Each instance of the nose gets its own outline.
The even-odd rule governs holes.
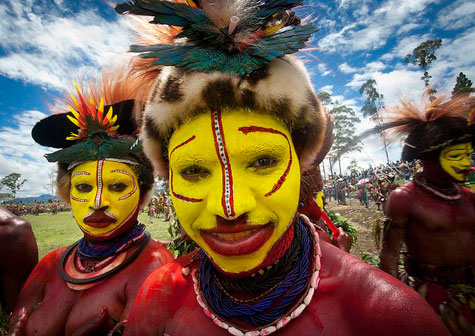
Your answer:
[[[89,202],[89,208],[92,210],[106,210],[109,208],[110,204],[109,199],[108,201],[107,195],[105,195],[102,193],[101,193],[97,195]]]
[[[233,220],[253,210],[256,206],[256,202],[255,197],[251,190],[244,181],[238,179],[227,185],[221,185],[208,195],[207,206],[208,211],[219,217],[229,220]]]

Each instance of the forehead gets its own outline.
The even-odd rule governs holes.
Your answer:
[[[124,172],[129,173],[125,175],[131,174],[136,179],[136,174],[130,165],[120,162],[105,160],[101,165],[97,164],[101,161],[91,161],[83,163],[75,167],[72,173],[72,177],[73,179],[79,176],[84,176],[84,174],[77,174],[82,172],[93,173],[93,177],[98,170],[101,169],[103,174],[105,173],[110,174],[119,175]]]
[[[443,152],[447,152],[455,150],[460,151],[466,151],[471,152],[473,151],[472,144],[469,142],[465,143],[461,143],[449,146],[444,148],[443,151]]]
[[[214,118],[212,112],[202,114],[177,128],[170,139],[169,148],[169,155],[178,148],[186,144],[188,149],[207,150],[211,148],[215,149],[215,142],[219,140],[219,136],[223,136],[230,150],[236,150],[236,147],[249,147],[270,146],[276,142],[286,142],[285,138],[290,139],[290,133],[287,126],[280,120],[268,114],[262,114],[245,110],[233,110],[229,109],[223,111],[218,119]],[[258,131],[249,132],[249,127],[253,126],[258,127]]]

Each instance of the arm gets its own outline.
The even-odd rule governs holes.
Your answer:
[[[380,268],[386,272],[396,277],[398,276],[398,263],[401,246],[404,241],[412,202],[414,201],[408,191],[401,188],[393,191],[390,196],[387,207],[387,214],[388,218],[385,222],[384,229],[383,243],[380,255]]]
[[[0,246],[2,246],[2,254],[0,258],[0,288],[3,288],[0,294],[1,306],[10,313],[15,306],[22,287],[32,270],[38,262],[38,250],[35,238],[30,223],[18,217],[13,215],[0,207]]]
[[[17,330],[18,326],[22,326],[22,330],[26,328],[27,323],[26,319],[30,317],[34,313],[35,309],[39,308],[44,298],[46,285],[50,280],[50,275],[55,273],[58,260],[61,254],[64,249],[59,249],[49,253],[43,258],[33,270],[22,289],[16,306],[12,314],[12,317],[9,322],[9,331],[15,335],[22,335],[22,333]],[[21,322],[22,316],[26,316],[25,321]]]

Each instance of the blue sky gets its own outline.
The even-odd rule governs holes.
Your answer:
[[[134,36],[127,19],[116,14],[108,3],[103,1],[27,0],[7,0],[0,3],[0,104],[0,177],[17,171],[28,181],[18,195],[24,197],[48,192],[48,174],[54,167],[46,162],[42,155],[52,150],[35,144],[30,136],[31,129],[36,122],[50,113],[48,109],[54,98],[71,89],[72,82],[84,76],[94,76],[103,67],[120,64],[131,56],[126,52]],[[300,55],[308,60],[306,64],[316,91],[328,91],[341,103],[354,108],[358,113],[363,101],[358,90],[367,79],[375,79],[387,105],[396,104],[401,97],[420,101],[423,88],[420,69],[403,63],[404,56],[427,39],[442,38],[444,45],[436,52],[437,58],[430,70],[433,83],[440,92],[450,93],[459,72],[463,72],[475,82],[475,2],[470,0],[443,1],[439,0],[336,0],[323,2],[305,1],[299,13],[305,15],[312,14],[321,28],[310,43],[308,52]],[[342,161],[343,169],[354,157],[363,167],[384,162],[381,142],[375,136],[365,141],[363,152],[347,154]],[[391,160],[399,159],[400,147],[396,140],[390,152]],[[357,134],[373,125],[369,120],[363,120],[358,126]]]

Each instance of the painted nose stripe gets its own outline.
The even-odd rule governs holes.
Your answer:
[[[222,169],[222,176],[223,192],[221,201],[225,216],[230,219],[235,218],[234,203],[234,191],[232,171],[226,146],[221,116],[221,110],[219,109],[211,108],[211,122],[216,150]]]
[[[95,198],[95,208],[99,208],[101,204],[101,203],[103,184],[102,176],[103,172],[104,159],[102,160],[98,160],[97,163],[97,174],[96,176],[97,190]]]

